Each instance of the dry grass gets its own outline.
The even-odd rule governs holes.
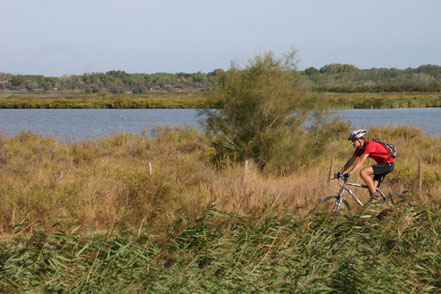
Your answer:
[[[204,135],[195,130],[177,128],[173,129],[158,127],[152,136],[145,133],[141,135],[120,134],[97,140],[84,141],[68,144],[24,132],[13,138],[0,137],[0,233],[13,235],[18,225],[21,232],[32,232],[38,229],[51,230],[52,225],[59,221],[74,223],[82,232],[111,231],[116,227],[149,228],[162,233],[172,223],[181,222],[185,225],[198,219],[209,206],[230,213],[248,215],[258,218],[266,214],[278,215],[287,212],[305,216],[314,206],[320,197],[338,191],[337,181],[327,183],[331,157],[335,159],[334,170],[343,165],[352,151],[350,144],[340,137],[326,145],[324,155],[312,163],[303,162],[297,170],[287,176],[277,176],[262,172],[250,162],[246,183],[244,183],[244,165],[232,163],[222,168],[216,168],[210,162],[211,150]],[[406,127],[370,129],[370,135],[392,142],[399,148],[396,169],[387,179],[383,187],[385,192],[403,193],[409,190],[414,196],[418,185],[418,157],[423,159],[424,188],[418,201],[424,203],[441,194],[440,168],[441,164],[441,139],[426,136],[419,130]],[[367,192],[359,191],[362,200],[367,200]],[[148,163],[152,164],[153,175],[149,174]],[[360,180],[357,175],[354,180]]]

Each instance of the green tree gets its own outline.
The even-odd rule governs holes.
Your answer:
[[[9,81],[9,89],[14,90],[20,90],[24,88],[26,83],[26,79],[24,76],[20,75],[15,75],[17,76],[12,76],[10,80]]]
[[[341,64],[335,63],[337,64],[329,64],[324,66],[320,68],[320,72],[326,74],[346,73],[354,72],[358,70],[358,68],[353,65],[347,64]]]
[[[419,72],[429,74],[435,77],[440,78],[441,78],[441,66],[426,64],[428,65],[422,65],[420,66],[416,69],[418,73]]]
[[[305,69],[305,71],[304,71],[306,75],[310,76],[320,74],[320,71],[313,67],[308,67],[310,68]]]
[[[214,160],[221,160],[226,157],[240,161],[251,158],[262,168],[280,166],[281,162],[289,163],[295,155],[296,146],[299,142],[295,136],[301,132],[301,125],[306,117],[306,113],[302,106],[302,93],[294,88],[295,80],[295,53],[294,51],[281,58],[274,56],[273,52],[267,52],[252,59],[245,68],[241,68],[236,64],[232,63],[231,68],[220,77],[217,92],[217,110],[207,110],[201,111],[201,121],[215,150]]]

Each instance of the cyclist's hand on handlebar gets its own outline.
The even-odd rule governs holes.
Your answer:
[[[344,174],[339,171],[334,174],[334,179],[340,179],[342,176]]]
[[[344,175],[343,173],[343,178],[346,179],[348,179],[350,177],[350,173],[345,173]]]

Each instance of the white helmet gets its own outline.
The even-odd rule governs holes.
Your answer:
[[[354,141],[360,139],[364,139],[366,136],[366,130],[362,129],[358,129],[358,130],[353,131],[350,135],[348,139],[349,140]]]

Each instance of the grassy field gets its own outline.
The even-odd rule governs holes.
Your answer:
[[[81,94],[69,93],[65,94],[53,93],[40,94],[8,93],[0,93],[0,109],[15,108],[21,109],[26,108],[62,109],[60,108],[99,109],[117,108],[134,109],[159,108],[211,108],[215,107],[213,97],[214,93],[180,93],[170,94],[160,93],[147,95],[103,94]],[[319,100],[333,108],[399,108],[422,107],[441,107],[441,93],[353,93],[349,94],[345,93],[307,93],[306,96]]]
[[[425,107],[441,107],[441,93],[427,93],[423,94],[419,93],[355,93],[351,94],[337,93],[324,93],[319,96],[329,102],[330,107],[339,108],[402,108]]]
[[[0,109],[22,109],[26,108],[43,109],[141,109],[168,108],[166,109],[181,108],[190,109],[211,107],[210,100],[210,94],[205,93],[173,94],[169,95],[159,93],[150,95],[100,94],[77,94],[73,93],[63,94],[54,93],[50,94],[18,94],[20,93],[11,94],[3,93],[0,97]]]
[[[441,172],[441,138],[428,137],[421,130],[404,127],[371,128],[369,136],[378,137],[395,144],[399,151],[394,172],[387,177],[383,190],[406,196],[394,208],[380,203],[356,210],[352,217],[310,214],[319,198],[339,189],[337,181],[327,182],[330,162],[333,158],[337,167],[341,166],[352,152],[352,145],[342,136],[327,143],[323,155],[313,161],[301,158],[292,172],[282,176],[260,171],[251,163],[244,183],[244,164],[227,162],[221,167],[214,167],[210,161],[212,151],[204,134],[192,129],[158,127],[152,134],[133,135],[121,134],[101,139],[66,143],[24,132],[13,138],[0,137],[0,292],[78,292],[167,293],[173,291],[187,293],[249,292],[344,293],[439,293],[441,286]],[[418,192],[418,159],[422,158],[423,190]],[[361,199],[367,201],[368,193],[360,191]]]

